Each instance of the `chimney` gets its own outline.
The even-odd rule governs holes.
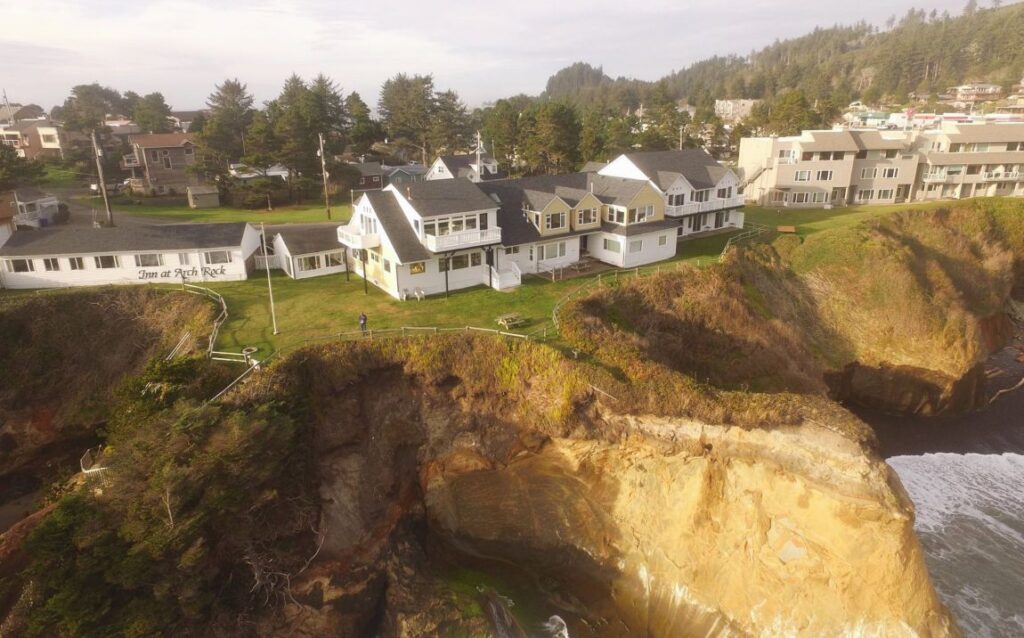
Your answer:
[[[412,200],[411,191],[411,187],[407,186],[406,191],[407,200]]]

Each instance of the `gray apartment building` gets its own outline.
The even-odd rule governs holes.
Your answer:
[[[1001,195],[1024,195],[1024,123],[977,124],[946,123],[941,128],[920,131],[854,130],[805,131],[798,136],[745,138],[740,142],[739,167],[746,201],[766,206],[791,207],[815,207],[860,204],[887,204],[935,199]]]

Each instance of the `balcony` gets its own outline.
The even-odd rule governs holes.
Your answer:
[[[469,230],[443,235],[424,235],[426,247],[433,252],[442,252],[501,242],[501,228],[492,228],[483,230]]]
[[[922,180],[926,183],[943,183],[947,181],[951,176],[944,173],[933,173],[929,174],[927,173],[922,176]]]
[[[360,250],[374,248],[380,245],[380,239],[378,234],[364,233],[358,225],[352,224],[338,228],[338,239],[340,243],[350,248]]]
[[[983,178],[987,181],[1016,181],[1021,179],[1021,173],[1016,171],[1012,172],[988,171],[983,173]]]
[[[127,169],[133,168],[141,166],[137,156],[133,153],[122,156],[121,162],[122,168]]]
[[[798,162],[798,157],[778,157],[777,160],[777,164],[782,165],[792,165]]]
[[[720,199],[716,198],[703,202],[692,202],[688,204],[666,207],[666,215],[672,217],[676,217],[705,212],[715,211],[743,206],[745,197],[742,195],[737,195],[732,197]]]

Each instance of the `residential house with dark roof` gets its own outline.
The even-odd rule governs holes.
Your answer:
[[[184,194],[187,186],[199,184],[197,177],[189,172],[188,168],[195,163],[195,146],[192,137],[187,133],[172,133],[131,135],[129,141],[133,150],[122,158],[122,167],[133,174],[129,182],[131,190],[147,194]]]
[[[476,183],[497,179],[502,179],[506,177],[499,169],[498,163],[486,150],[478,134],[476,149],[471,153],[439,156],[425,173],[425,180],[434,180],[464,178]]]
[[[36,228],[48,226],[54,222],[59,212],[59,201],[57,197],[33,187],[19,187],[10,192],[12,197],[11,204],[14,211],[13,221],[16,225]]]
[[[282,270],[294,279],[300,279],[345,272],[344,248],[338,243],[338,233],[339,223],[320,223],[318,224],[290,224],[267,227],[266,234],[274,239],[268,244],[268,256],[272,265]]]
[[[377,161],[371,162],[363,162],[351,164],[359,173],[359,178],[355,190],[363,190],[380,189],[385,186],[385,173],[383,168],[381,162]]]
[[[15,232],[0,248],[0,286],[15,289],[48,288],[113,284],[170,283],[245,280],[255,267],[254,255],[260,243],[258,230],[246,223],[217,223],[210,224],[127,225],[103,228],[57,228]]]
[[[386,173],[387,183],[399,186],[413,182],[424,181],[427,172],[429,168],[421,164],[409,164],[398,166],[385,166],[384,169]]]
[[[676,230],[678,237],[730,228],[742,228],[744,223],[743,198],[739,193],[739,180],[732,170],[722,165],[702,149],[677,150],[629,153],[620,156],[598,171],[599,175],[645,180],[661,192],[665,202],[665,216],[679,220]]]

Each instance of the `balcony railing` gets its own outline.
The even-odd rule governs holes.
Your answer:
[[[715,211],[742,206],[744,203],[744,195],[737,195],[729,198],[716,198],[703,202],[692,202],[688,204],[666,207],[666,214],[670,216],[681,216],[698,213]]]
[[[797,157],[779,157],[776,162],[780,165],[790,165],[795,164],[799,161]]]
[[[500,242],[501,238],[501,228],[490,228],[483,230],[469,230],[443,235],[432,235],[428,234],[424,235],[426,247],[433,252],[441,252]]]
[[[141,165],[136,155],[133,153],[122,156],[122,168],[128,168],[139,167]]]
[[[380,239],[378,234],[372,233],[364,233],[358,225],[349,224],[338,228],[338,239],[340,243],[350,248],[360,250],[372,248],[376,247],[380,245]]]
[[[1016,181],[1021,178],[1021,173],[1017,171],[1011,172],[990,171],[982,173],[985,180],[996,181]]]
[[[950,176],[944,173],[927,173],[922,176],[923,181],[927,183],[942,183],[946,181]]]

